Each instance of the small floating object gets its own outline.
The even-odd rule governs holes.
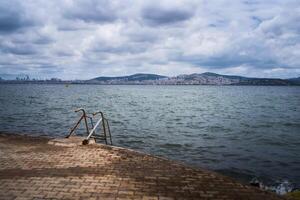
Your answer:
[[[256,187],[261,188],[262,186],[262,185],[261,181],[257,180],[259,179],[255,177],[250,181],[250,185]]]

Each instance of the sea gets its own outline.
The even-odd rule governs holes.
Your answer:
[[[78,108],[84,108],[89,114],[101,110],[109,121],[114,145],[132,149],[178,161],[194,167],[198,167],[215,171],[234,178],[245,183],[258,182],[261,186],[275,191],[280,194],[300,187],[300,87],[284,86],[191,86],[133,85],[90,85],[36,84],[0,84],[0,132],[15,133],[37,136],[60,137],[66,136],[79,118],[80,114],[73,111]],[[86,135],[83,124],[74,134]]]

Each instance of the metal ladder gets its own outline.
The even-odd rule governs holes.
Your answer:
[[[82,108],[75,110],[75,112],[82,112],[82,114],[80,118],[73,128],[71,128],[70,132],[66,138],[69,138],[74,132],[78,127],[82,120],[84,120],[87,135],[88,136],[84,139],[83,144],[88,144],[89,139],[92,138],[96,140],[100,140],[105,141],[105,144],[113,145],[112,140],[110,128],[108,121],[104,116],[103,112],[99,111],[92,114],[92,117],[87,115],[84,109]],[[100,134],[96,134],[96,131],[97,127],[101,124],[102,126],[102,135],[100,130]],[[100,118],[98,120],[94,126],[93,117],[94,117],[99,114],[100,114]],[[87,118],[88,119],[90,120],[91,130],[90,130],[88,122]],[[109,141],[108,139],[109,137]]]

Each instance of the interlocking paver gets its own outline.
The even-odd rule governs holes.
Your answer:
[[[37,138],[14,135],[0,134],[0,199],[115,199],[144,199],[153,200],[204,199],[217,199],[221,200],[236,199],[240,200],[245,199],[275,199],[283,199],[277,195],[244,185],[232,179],[207,170],[191,168],[180,163],[168,160],[122,148],[113,147],[97,144],[82,146],[73,146],[69,147],[55,146],[47,144],[48,139],[44,138]]]

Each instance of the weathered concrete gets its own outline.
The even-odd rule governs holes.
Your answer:
[[[90,139],[87,141],[85,141],[85,137],[72,136],[68,138],[58,138],[49,140],[48,143],[49,144],[57,146],[72,147],[79,146],[85,144],[95,144],[95,140],[94,139]]]
[[[183,199],[209,199],[220,200],[235,199],[239,200],[246,199],[260,200],[271,199],[283,199],[276,195],[248,186],[243,185],[229,178],[216,173],[200,169],[194,169],[179,163],[129,150],[125,149],[96,144],[92,145],[73,146],[69,147],[57,146],[47,144],[48,139],[27,137],[23,136],[11,136],[0,134],[0,199],[144,199],[152,200]]]

